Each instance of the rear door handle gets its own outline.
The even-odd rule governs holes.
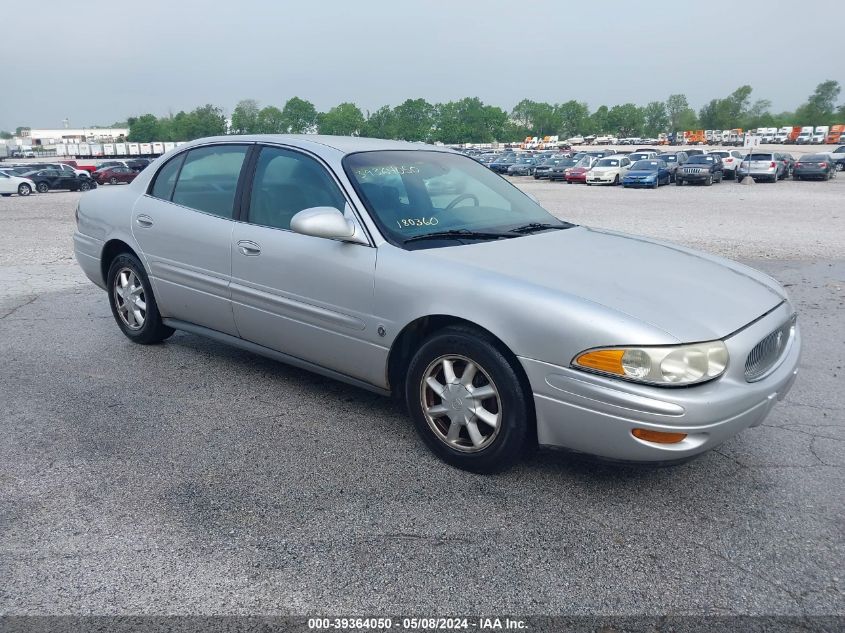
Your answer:
[[[243,255],[248,256],[258,256],[261,252],[261,247],[256,243],[252,241],[248,240],[242,240],[237,243],[239,250]]]
[[[153,219],[149,216],[141,214],[136,217],[136,222],[140,227],[148,228],[153,226]]]

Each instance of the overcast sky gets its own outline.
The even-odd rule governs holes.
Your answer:
[[[613,0],[595,1],[461,0],[278,0],[221,2],[189,0],[140,0],[136,2],[46,0],[36,3],[16,2],[5,5],[0,50],[3,81],[0,87],[0,129],[13,130],[16,126],[58,127],[67,116],[72,126],[104,125],[146,112],[162,115],[212,102],[229,113],[240,99],[251,98],[281,107],[291,95],[311,100],[322,111],[342,101],[353,101],[366,111],[420,96],[434,103],[473,95],[508,110],[524,97],[553,103],[574,99],[588,102],[590,107],[665,99],[670,93],[686,93],[694,109],[747,83],[753,86],[752,99],[771,99],[774,112],[796,108],[823,79],[845,82],[841,45],[842,0],[756,1]]]

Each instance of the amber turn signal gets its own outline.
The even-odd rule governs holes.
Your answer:
[[[687,437],[687,433],[669,432],[664,432],[638,428],[634,428],[631,432],[634,437],[642,440],[656,443],[669,444],[679,443]]]
[[[610,350],[598,350],[584,353],[577,358],[576,362],[579,366],[592,369],[603,372],[620,375],[626,375],[622,363],[622,358],[626,350],[618,349],[612,349]]]

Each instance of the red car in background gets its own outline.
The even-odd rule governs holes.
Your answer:
[[[95,171],[92,175],[95,181],[100,184],[107,184],[129,183],[133,181],[139,172],[123,166],[114,166]]]
[[[586,174],[595,164],[598,160],[598,157],[588,156],[584,156],[577,165],[568,169],[565,174],[565,179],[567,183],[586,183]]]
[[[89,174],[93,174],[96,169],[93,165],[80,165],[74,160],[60,160],[59,163],[68,165],[75,169],[82,170],[89,172]]]

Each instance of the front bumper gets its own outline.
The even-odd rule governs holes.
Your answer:
[[[586,182],[589,184],[613,184],[616,179],[618,178],[618,174],[612,174],[610,175],[602,174],[600,175],[592,175],[586,178]]]
[[[766,316],[725,340],[731,359],[726,373],[718,379],[705,384],[684,388],[662,388],[621,381],[531,359],[519,357],[532,387],[536,412],[538,441],[542,445],[560,447],[613,459],[644,462],[674,461],[702,453],[715,447],[747,428],[761,424],[776,402],[785,397],[795,380],[801,347],[800,331],[797,325],[793,336],[776,367],[763,379],[750,384],[744,377],[744,359],[758,342],[789,319],[793,311],[792,306],[785,303]],[[635,438],[630,432],[635,428],[666,432],[684,432],[688,437],[675,444],[658,444]]]
[[[655,183],[654,179],[647,180],[633,179],[627,179],[623,181],[623,186],[627,188],[638,187],[653,188]]]

